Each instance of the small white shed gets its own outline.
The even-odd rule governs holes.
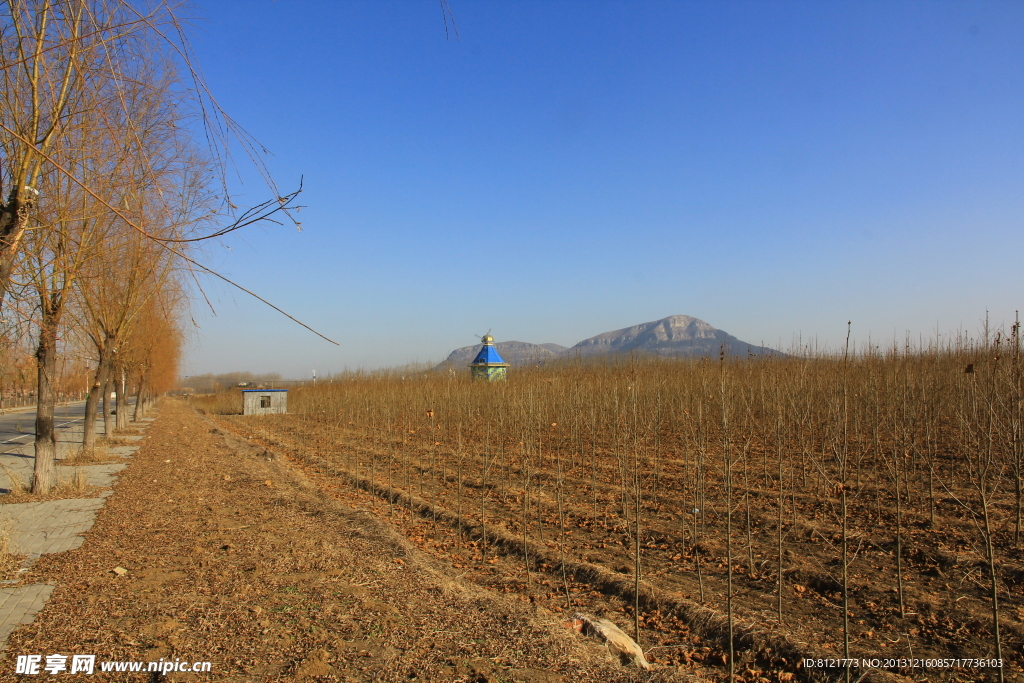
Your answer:
[[[243,415],[253,415],[287,413],[287,389],[257,389],[255,390],[243,390]]]

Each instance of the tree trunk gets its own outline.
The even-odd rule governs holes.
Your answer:
[[[86,399],[84,414],[83,429],[83,449],[90,449],[95,446],[96,436],[96,415],[100,402],[104,379],[99,376],[102,370],[97,368],[97,376],[91,386]]]
[[[132,421],[137,421],[144,416],[147,405],[146,393],[147,389],[146,375],[144,371],[140,377],[136,397],[136,403]]]
[[[105,438],[111,438],[114,426],[111,417],[111,403],[110,396],[113,386],[110,376],[111,373],[108,371],[107,376],[103,384],[103,412],[104,434]]]
[[[83,429],[83,449],[94,448],[96,437],[96,418],[103,388],[106,382],[106,373],[104,364],[101,360],[96,370],[93,382],[88,393],[85,406]]]
[[[56,454],[56,436],[54,426],[55,397],[53,390],[56,368],[56,325],[47,320],[44,311],[44,322],[41,327],[37,356],[37,408],[35,426],[35,460],[32,493],[45,494],[56,484],[55,458]]]
[[[116,429],[126,429],[128,426],[128,384],[126,370],[122,367],[115,379],[117,386],[116,409]]]

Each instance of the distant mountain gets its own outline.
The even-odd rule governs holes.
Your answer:
[[[724,348],[726,355],[752,355],[781,354],[773,349],[747,343],[692,316],[674,315],[659,320],[600,334],[582,341],[569,349],[567,354],[584,356],[638,352],[664,356],[718,357]]]
[[[571,347],[550,343],[540,345],[519,341],[497,342],[495,347],[504,360],[514,366],[538,363],[564,357],[595,357],[603,355],[636,353],[667,356],[702,357],[717,358],[724,349],[726,355],[736,356],[757,355],[785,355],[773,349],[745,342],[694,317],[682,315],[674,315],[659,320],[600,334],[582,341]],[[455,349],[438,368],[464,366],[472,362],[482,346],[478,344]]]
[[[505,361],[511,365],[516,366],[554,359],[560,356],[568,348],[557,344],[544,344],[540,345],[524,342],[512,341],[494,343],[495,348]],[[477,345],[462,347],[453,351],[439,367],[456,366],[466,366],[471,363],[479,351],[482,345]]]

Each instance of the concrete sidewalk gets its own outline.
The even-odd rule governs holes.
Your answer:
[[[23,572],[43,554],[65,552],[82,546],[85,533],[92,527],[98,510],[103,506],[110,487],[116,483],[116,474],[128,464],[123,462],[76,466],[60,466],[59,461],[77,451],[82,438],[82,424],[79,420],[58,433],[58,477],[64,480],[73,479],[80,469],[88,485],[109,489],[96,498],[69,499],[37,502],[5,504],[0,494],[0,529],[8,534],[11,554],[27,555]],[[32,622],[47,600],[55,586],[47,584],[28,584],[0,587],[0,650],[5,649],[8,636],[20,624]],[[25,482],[30,482],[34,463],[34,445],[7,444],[4,452],[0,454],[0,488],[4,495],[12,489],[11,474]],[[108,447],[111,456],[129,457],[138,449],[138,445]],[[132,429],[145,430],[154,418],[150,417],[129,424]],[[141,441],[142,436],[121,436],[124,441]],[[103,434],[102,420],[97,420],[97,434]],[[18,584],[18,579],[0,582],[0,584]]]

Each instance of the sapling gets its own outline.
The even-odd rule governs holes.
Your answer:
[[[464,454],[462,435],[462,425],[460,422],[457,426],[457,532],[456,547],[461,547],[463,535],[462,497],[463,489],[463,476]]]
[[[777,564],[778,568],[777,585],[777,620],[780,625],[784,622],[783,615],[784,561],[783,538],[784,493],[783,462],[783,444],[782,437],[784,404],[781,400],[778,381],[776,377],[776,420],[775,439],[778,473],[778,498],[777,503],[778,509],[777,532]]]
[[[395,455],[394,451],[395,447],[395,443],[393,427],[390,417],[393,413],[389,412],[389,419],[387,423],[387,430],[384,437],[387,439],[388,453],[388,470],[387,474],[388,488],[388,504],[389,516],[393,516],[394,512],[393,507],[395,497],[393,493],[393,475]]]
[[[842,604],[844,656],[849,663],[850,657],[849,591],[849,538],[847,489],[849,453],[849,342],[852,324],[848,321],[848,330],[844,355],[843,374],[842,440],[839,455],[839,478],[838,485],[841,502],[841,510],[842,530],[841,534],[842,554]],[[847,663],[844,667],[845,680],[849,683],[852,673],[851,666]]]
[[[1010,380],[1010,402],[1009,411],[1010,427],[1009,432],[1011,457],[1010,461],[1013,474],[1015,491],[1014,522],[1014,549],[1021,549],[1022,537],[1022,497],[1024,486],[1024,385],[1021,360],[1021,327],[1019,312],[1015,312],[1015,321],[1011,329],[1012,365]]]
[[[522,515],[524,563],[527,579],[527,587],[532,586],[532,579],[530,563],[528,530],[529,518],[529,499],[531,471],[530,463],[529,450],[527,449],[523,454],[522,467],[521,465],[523,486],[522,507]]]
[[[593,403],[591,405],[591,488],[593,499],[593,518],[596,524],[599,515],[598,510],[597,466],[596,427],[596,410]]]
[[[983,539],[989,573],[992,625],[996,659],[1002,661],[1002,648],[999,615],[998,576],[995,561],[995,552],[990,505],[990,499],[998,484],[999,474],[994,448],[996,374],[998,369],[1000,339],[997,335],[993,348],[994,360],[990,363],[991,395],[984,398],[987,421],[984,448],[979,450],[979,460],[976,470],[975,484],[978,490],[983,523]],[[1001,665],[997,670],[998,679],[1000,683],[1004,681],[1004,669]]]
[[[707,477],[706,470],[707,436],[703,413],[704,399],[704,392],[702,392],[697,404],[697,438],[698,442],[697,453],[697,464],[698,480],[695,492],[694,518],[695,542],[693,547],[695,568],[698,580],[699,598],[702,605],[705,601],[705,594],[703,576],[701,564],[701,546],[706,530],[706,487]]]
[[[566,536],[565,513],[563,502],[563,494],[564,484],[562,468],[562,463],[560,455],[556,452],[555,457],[556,461],[557,477],[556,490],[559,521],[559,541],[560,569],[566,603],[566,611],[571,609],[571,599],[567,575],[565,550]]]
[[[486,502],[489,491],[489,475],[493,458],[489,462],[488,457],[490,450],[491,424],[488,422],[483,453],[481,460],[481,485],[480,516],[481,536],[482,540],[481,545],[483,555],[486,559],[487,549],[487,529]]]
[[[744,512],[744,520],[747,550],[748,570],[747,574],[753,577],[756,573],[754,561],[751,512],[750,503],[750,491],[749,472],[748,468],[749,462],[749,452],[754,436],[752,424],[748,423],[749,430],[743,448],[743,455],[744,467],[743,472]]]
[[[732,520],[733,472],[733,466],[729,430],[728,411],[726,397],[726,378],[723,347],[720,359],[720,383],[723,457],[726,495],[726,556],[727,578],[726,603],[727,607],[728,641],[728,681],[735,681],[734,619],[733,590]]]
[[[642,476],[641,467],[637,405],[637,396],[640,390],[635,378],[633,378],[632,406],[633,418],[633,455],[633,495],[635,508],[634,513],[635,526],[634,531],[634,610],[634,629],[637,643],[640,644],[640,609],[641,553],[641,534]]]

